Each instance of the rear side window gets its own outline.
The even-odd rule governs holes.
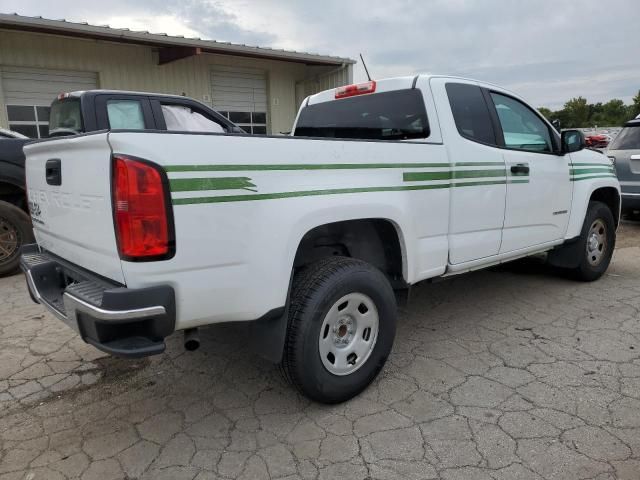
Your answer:
[[[640,150],[640,123],[633,125],[628,125],[623,128],[618,135],[611,143],[608,150]]]
[[[428,120],[421,91],[414,89],[407,89],[359,96],[321,103],[304,107],[300,113],[294,133],[295,136],[380,140],[400,140],[426,138],[430,135]]]
[[[460,135],[468,139],[482,143],[492,145],[496,145],[496,139],[489,112],[487,105],[480,87],[468,84],[448,83],[446,88],[455,123]]]
[[[218,133],[224,133],[225,129],[221,125],[187,106],[163,104],[161,107],[165,121],[167,130],[172,131],[207,132]]]
[[[144,130],[145,128],[144,116],[141,103],[137,100],[109,100],[107,103],[107,111],[110,128],[115,129],[121,129]]]

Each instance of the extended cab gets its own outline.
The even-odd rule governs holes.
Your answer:
[[[620,189],[610,159],[586,148],[582,133],[568,130],[560,137],[547,121],[517,95],[494,85],[454,77],[418,75],[338,88],[310,96],[301,105],[291,137],[258,137],[159,131],[113,130],[34,143],[26,147],[29,196],[37,243],[23,250],[22,263],[32,297],[78,331],[84,340],[114,355],[139,356],[163,352],[166,336],[183,329],[187,348],[198,346],[197,327],[224,322],[248,322],[258,350],[273,361],[281,362],[286,376],[308,397],[325,402],[341,402],[363,390],[382,368],[393,344],[396,320],[396,293],[429,278],[458,274],[546,251],[550,262],[587,281],[598,279],[608,267],[613,252],[620,209]]]
[[[242,129],[214,110],[192,99],[181,96],[108,90],[93,90],[60,94],[51,104],[48,135],[54,137],[73,135],[95,131],[122,128],[141,130],[188,131],[213,133],[245,133]],[[32,140],[15,132],[0,129],[0,276],[17,270],[21,246],[34,240],[27,212],[27,201],[25,191],[23,146]]]

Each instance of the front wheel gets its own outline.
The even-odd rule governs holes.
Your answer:
[[[601,277],[609,266],[615,246],[616,234],[614,217],[608,206],[601,202],[593,201],[589,204],[578,244],[582,253],[579,265],[573,271],[577,279],[585,281],[594,281]]]
[[[312,264],[299,273],[294,280],[289,312],[289,323],[282,365],[286,377],[307,397],[322,403],[338,403],[348,400],[366,388],[382,369],[390,352],[395,335],[396,313],[395,295],[385,275],[371,265],[359,260],[342,257],[332,257]]]

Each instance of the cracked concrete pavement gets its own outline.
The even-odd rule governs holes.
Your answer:
[[[242,327],[228,325],[206,328],[198,352],[184,352],[179,334],[170,338],[166,354],[138,361],[111,359],[83,342],[71,330],[29,300],[22,275],[0,279],[0,480],[117,479],[216,479],[221,478],[294,479],[441,479],[445,480],[594,479],[640,479],[640,225],[628,222],[621,228],[619,246],[608,274],[597,283],[581,284],[558,276],[534,259],[415,288],[407,306],[402,309],[393,353],[378,380],[358,398],[338,406],[315,405],[299,395],[282,380],[277,369],[246,350]]]

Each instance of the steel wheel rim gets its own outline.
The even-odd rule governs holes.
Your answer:
[[[18,249],[19,241],[19,233],[16,227],[10,222],[7,219],[0,217],[0,263],[5,261],[15,255]]]
[[[587,242],[586,249],[587,259],[590,265],[595,266],[599,265],[605,256],[608,244],[607,237],[607,231],[606,226],[601,219],[597,219],[592,223],[587,236]]]
[[[364,365],[369,358],[376,344],[379,327],[379,316],[378,311],[372,299],[366,295],[354,292],[344,296],[334,303],[326,315],[319,332],[319,351],[322,362],[327,371],[338,376],[348,375],[356,371]]]

